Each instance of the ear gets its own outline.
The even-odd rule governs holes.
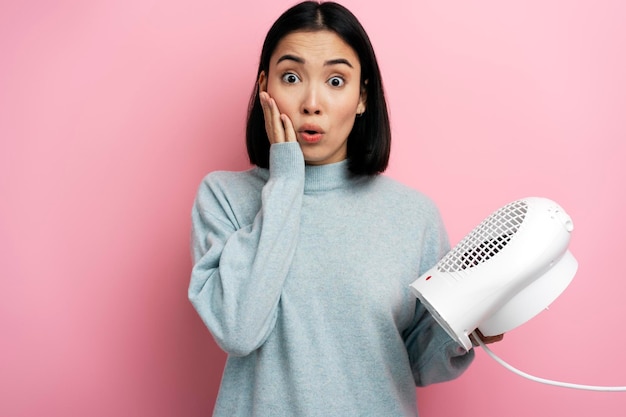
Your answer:
[[[361,88],[359,100],[359,102],[357,106],[357,115],[361,115],[365,112],[367,105],[366,107],[367,101],[367,90],[366,85],[367,87],[368,80],[365,80]]]
[[[264,70],[260,72],[258,82],[259,88],[259,92],[263,91],[267,91],[267,77]]]

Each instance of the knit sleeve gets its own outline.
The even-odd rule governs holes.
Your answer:
[[[413,324],[403,333],[416,386],[424,386],[435,383],[451,380],[461,375],[470,365],[474,357],[474,350],[466,352],[464,348],[451,338],[421,303],[417,299]],[[447,235],[439,214],[435,208],[433,217],[432,226],[425,232],[420,275],[433,266],[450,250]]]
[[[417,386],[424,386],[454,379],[461,375],[470,365],[474,357],[474,350],[466,352],[464,348],[451,338],[445,331],[434,319],[422,304],[418,301],[416,307],[416,324],[405,340],[415,382]]]
[[[192,248],[194,263],[188,293],[189,299],[221,348],[234,356],[245,356],[262,345],[272,331],[276,320],[278,304],[284,281],[290,268],[298,237],[304,182],[304,161],[298,144],[285,143],[272,145],[270,151],[270,168],[269,179],[262,188],[260,209],[250,225],[238,226],[229,215],[237,208],[231,208],[223,190],[213,186],[207,177],[199,189],[192,212]]]

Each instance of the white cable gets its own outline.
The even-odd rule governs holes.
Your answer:
[[[476,341],[491,358],[507,369],[514,373],[530,380],[541,383],[555,386],[582,390],[597,391],[606,391],[615,392],[626,391],[626,386],[618,387],[596,386],[575,384],[550,380],[531,375],[517,369],[505,362],[494,353],[483,343],[478,334],[474,331],[473,336]]]

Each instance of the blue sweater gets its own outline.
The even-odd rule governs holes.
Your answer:
[[[415,387],[456,378],[466,369],[473,357],[473,351],[467,352],[444,332],[410,292],[408,285],[443,256],[450,247],[436,207],[427,197],[385,176],[351,176],[346,161],[322,166],[305,166],[298,143],[272,144],[269,169],[254,168],[244,172],[213,172],[202,181],[192,212],[192,247],[194,262],[188,297],[220,347],[229,353],[213,416],[417,416]]]

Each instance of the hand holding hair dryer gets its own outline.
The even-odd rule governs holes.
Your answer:
[[[545,309],[567,288],[577,271],[578,263],[568,249],[573,223],[568,214],[555,202],[545,198],[529,197],[508,204],[491,214],[467,235],[434,266],[410,285],[412,291],[449,335],[467,350],[473,348],[469,335],[474,334],[478,343],[488,355],[510,371],[533,381],[561,387],[594,391],[626,391],[626,386],[613,387],[584,385],[550,380],[533,376],[514,368],[495,355],[481,340],[476,329],[486,336],[493,336],[505,333],[523,324]]]
[[[571,253],[567,250],[573,226],[572,220],[558,204],[545,198],[531,197],[510,203],[490,215],[473,230],[433,267],[410,285],[411,289],[449,335],[467,350],[473,346],[468,336],[477,328],[486,336],[502,334],[524,323],[545,309],[560,295],[573,279],[577,269],[577,262]]]

